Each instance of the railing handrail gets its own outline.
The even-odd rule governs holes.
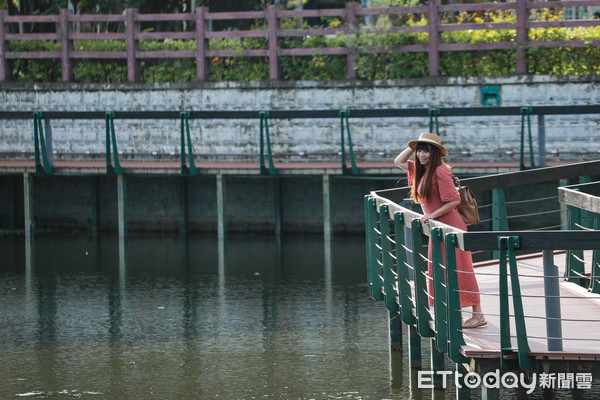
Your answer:
[[[470,116],[520,116],[522,107],[514,106],[503,106],[499,107],[446,107],[436,108],[438,118]],[[352,118],[369,118],[430,117],[431,108],[397,108],[375,109],[358,109],[349,108],[345,109]],[[560,105],[556,106],[530,106],[531,115],[566,115],[589,114],[600,114],[600,105]],[[331,109],[305,109],[303,110],[269,110],[271,119],[288,119],[339,118],[339,110]],[[209,111],[189,110],[189,119],[255,119],[260,110]],[[115,119],[180,119],[180,111],[115,111]],[[106,111],[44,111],[44,118],[49,119],[103,119]],[[31,119],[31,111],[0,111],[0,119],[12,120],[17,119]]]
[[[127,41],[127,52],[86,51],[84,56],[94,58],[120,58],[128,60],[128,81],[137,81],[139,77],[138,61],[145,58],[196,58],[198,80],[207,80],[209,64],[205,61],[211,57],[232,55],[242,53],[248,56],[269,56],[270,79],[281,80],[279,58],[284,56],[309,55],[314,53],[346,55],[348,63],[348,78],[356,78],[354,62],[357,51],[388,52],[386,48],[371,47],[358,49],[353,47],[317,48],[298,48],[282,49],[276,42],[285,37],[314,36],[363,32],[373,32],[370,27],[363,28],[358,26],[356,17],[363,16],[422,13],[428,15],[429,25],[409,26],[397,26],[381,32],[428,32],[428,44],[398,46],[394,51],[427,52],[429,59],[429,76],[439,76],[440,52],[503,49],[511,49],[517,51],[516,72],[523,75],[527,72],[523,46],[563,47],[568,42],[570,47],[581,47],[600,44],[598,40],[529,41],[527,32],[530,28],[600,26],[600,20],[530,21],[528,13],[532,9],[595,6],[597,2],[589,0],[562,2],[518,0],[514,2],[498,4],[493,3],[454,5],[441,5],[441,0],[431,0],[428,6],[375,8],[360,9],[356,2],[347,3],[345,8],[328,10],[281,10],[275,5],[269,5],[266,11],[236,12],[210,12],[207,7],[197,7],[194,13],[152,14],[140,14],[136,8],[127,9],[124,15],[74,15],[71,10],[64,9],[57,15],[32,16],[9,16],[6,10],[0,10],[0,81],[8,80],[10,76],[7,60],[23,58],[50,58],[61,59],[63,81],[72,81],[72,60],[82,56],[73,48],[74,39],[119,39]],[[476,30],[515,29],[515,38],[505,42],[485,43],[441,43],[441,32]],[[455,24],[443,22],[439,13],[449,12],[492,11],[513,9],[517,14],[516,22]],[[268,42],[268,48],[249,50],[210,50],[206,41],[211,37],[233,38],[256,37],[266,37]],[[323,29],[280,29],[281,18],[306,18],[323,16],[344,18],[345,22],[339,26]],[[145,39],[185,39],[199,41],[196,50],[150,51],[140,51],[138,41]],[[209,31],[210,22],[228,19],[265,19],[266,29],[255,31],[251,30],[233,31]],[[58,52],[10,52],[9,42],[22,40],[55,40],[61,43],[62,50]],[[196,22],[195,31],[140,32],[140,22],[152,22],[173,21]],[[119,32],[78,33],[73,31],[72,24],[79,22],[116,22],[126,24]],[[56,33],[12,33],[7,28],[10,23],[57,23]]]

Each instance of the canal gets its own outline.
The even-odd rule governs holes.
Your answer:
[[[408,368],[408,353],[389,351],[388,315],[383,306],[368,297],[363,236],[337,236],[330,242],[324,242],[321,235],[283,236],[232,235],[222,242],[213,235],[131,234],[123,243],[113,234],[36,234],[30,255],[26,255],[23,235],[0,235],[0,398],[95,399],[455,399],[455,391],[451,382],[445,391],[417,388],[417,372]],[[548,398],[539,390],[529,396],[514,392],[511,398]],[[429,369],[428,348],[423,340],[423,370]],[[473,398],[480,398],[480,391],[473,391]],[[448,360],[445,369],[454,369]],[[571,398],[568,393],[555,398]]]

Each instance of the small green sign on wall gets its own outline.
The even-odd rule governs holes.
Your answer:
[[[485,106],[489,106],[500,105],[500,88],[497,84],[492,86],[481,86],[481,105]]]

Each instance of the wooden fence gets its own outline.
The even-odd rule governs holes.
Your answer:
[[[126,59],[128,80],[134,82],[140,80],[140,61],[146,59],[160,59],[191,58],[196,60],[197,80],[208,80],[210,60],[215,57],[243,56],[268,58],[270,80],[281,79],[280,59],[284,57],[309,56],[315,54],[347,56],[347,78],[356,78],[355,57],[362,52],[386,53],[390,51],[428,53],[430,76],[439,76],[440,52],[491,50],[514,50],[516,54],[515,73],[522,74],[527,72],[525,53],[527,47],[577,47],[600,46],[600,40],[529,41],[528,33],[529,29],[559,27],[570,28],[600,26],[600,19],[541,21],[530,18],[530,10],[598,6],[598,0],[544,1],[515,0],[515,2],[453,5],[442,5],[440,0],[430,0],[428,5],[411,7],[361,8],[354,2],[347,3],[344,9],[310,10],[280,10],[276,5],[269,5],[266,11],[248,12],[209,12],[206,7],[197,7],[194,13],[154,14],[140,14],[136,8],[127,9],[124,15],[74,15],[70,10],[62,9],[58,15],[9,16],[6,10],[0,10],[0,81],[8,81],[12,75],[10,60],[23,59],[61,59],[62,81],[73,81],[73,61],[77,59]],[[387,33],[396,32],[428,34],[428,43],[382,48],[329,47],[325,48],[281,48],[282,38],[348,34],[370,32]],[[509,41],[489,43],[443,43],[440,36],[444,31],[499,30],[515,30]],[[515,22],[457,23],[446,23],[441,16],[461,12],[482,13],[496,11],[510,11],[516,15]],[[383,15],[406,16],[413,14],[427,15],[428,25],[401,25],[379,30],[366,27],[363,20]],[[252,38],[265,38],[268,44],[265,49],[219,50],[209,48],[209,40],[215,38]],[[280,23],[283,18],[324,18],[338,18],[341,22],[337,27],[297,29],[280,29]],[[196,41],[196,50],[140,51],[140,40],[170,40]],[[74,44],[79,40],[118,40],[127,43],[124,51],[80,51]],[[266,28],[262,30],[210,30],[212,23],[226,20],[242,20],[261,21]],[[26,41],[54,41],[61,44],[59,51],[11,51],[11,42]],[[180,30],[155,32],[141,29],[142,24],[179,22]],[[73,28],[84,24],[99,26],[111,24],[118,27],[112,31],[81,32]],[[19,27],[36,25],[56,27],[52,33],[25,33]]]

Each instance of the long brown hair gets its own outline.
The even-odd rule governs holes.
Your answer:
[[[442,159],[440,150],[436,147],[427,143],[419,142],[413,154],[415,155],[414,165],[415,167],[413,183],[411,189],[411,196],[416,203],[422,203],[426,204],[429,200],[431,193],[431,188],[435,171],[438,166],[443,165],[450,169],[450,168]],[[424,150],[429,151],[430,155],[427,166],[425,166],[420,163],[416,156],[417,150]],[[423,183],[421,186],[421,190],[417,193],[418,186],[423,178]]]

